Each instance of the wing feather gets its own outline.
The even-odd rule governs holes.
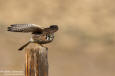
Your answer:
[[[9,28],[8,26],[8,31],[15,32],[41,32],[42,31],[42,27],[38,25],[34,24],[12,24],[12,26],[11,24]]]

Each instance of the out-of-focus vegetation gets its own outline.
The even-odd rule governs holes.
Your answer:
[[[115,45],[115,6],[114,8],[115,1],[113,0],[46,0],[0,0],[0,53],[0,70],[6,69],[11,70],[24,70],[24,65],[25,51],[19,52],[17,49],[22,45],[28,41],[31,35],[29,34],[23,33],[19,33],[7,32],[7,28],[10,24],[27,23],[31,23],[38,24],[42,26],[46,27],[52,24],[56,24],[59,25],[59,30],[56,34],[55,41],[47,45],[45,45],[49,47],[48,55],[49,61],[49,75],[52,76],[115,76]]]

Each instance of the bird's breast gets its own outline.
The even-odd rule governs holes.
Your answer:
[[[52,34],[46,34],[36,35],[36,34],[32,36],[32,40],[37,43],[41,44],[45,44],[53,41],[54,37],[54,35]]]

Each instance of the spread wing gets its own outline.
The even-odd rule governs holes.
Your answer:
[[[11,24],[9,28],[8,26],[8,31],[15,32],[33,32],[31,33],[36,32],[42,32],[42,27],[38,25],[34,24],[12,24],[12,26]]]

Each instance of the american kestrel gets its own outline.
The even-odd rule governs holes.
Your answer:
[[[24,45],[17,50],[23,50],[29,43],[33,43],[44,44],[52,42],[54,38],[54,33],[58,30],[58,26],[56,25],[52,25],[46,28],[44,28],[38,25],[34,24],[12,24],[12,26],[11,24],[9,28],[8,26],[8,31],[15,32],[32,32],[32,36],[30,40]]]

